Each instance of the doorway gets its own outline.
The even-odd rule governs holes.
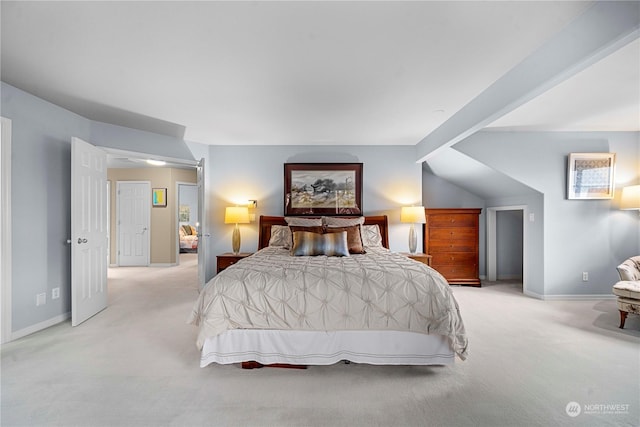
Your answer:
[[[200,229],[198,183],[182,182],[176,182],[176,193],[178,197],[178,201],[176,204],[176,215],[178,227],[176,241],[177,242],[176,249],[176,259],[178,266],[184,257],[180,254],[189,253],[197,253],[199,241],[201,237]]]
[[[197,260],[199,283],[205,283],[209,261],[205,255],[208,237],[206,219],[204,215],[205,203],[204,157],[198,161],[173,158],[109,148],[104,148],[108,155],[108,175],[113,184],[119,181],[147,181],[151,183],[151,187],[166,188],[167,206],[151,208],[150,198],[148,202],[151,211],[149,267],[171,267],[181,264],[184,258],[179,256],[178,228],[178,183],[196,185],[198,201],[195,214],[198,218],[199,226],[197,230],[198,241]],[[111,267],[116,267],[118,242],[117,222],[116,191],[112,195],[113,206]],[[163,165],[146,162],[150,158],[163,162]]]
[[[487,280],[494,281],[502,279],[513,280],[521,280],[523,293],[527,294],[527,261],[526,252],[527,248],[526,237],[526,228],[527,206],[520,205],[516,206],[495,207],[487,208]]]

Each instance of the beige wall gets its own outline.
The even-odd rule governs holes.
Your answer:
[[[150,252],[150,263],[155,264],[176,264],[177,215],[177,202],[176,182],[197,183],[196,170],[168,168],[122,168],[120,169],[108,169],[107,176],[111,186],[110,197],[110,240],[111,244],[110,253],[112,265],[117,263],[116,209],[116,194],[118,181],[149,181],[152,188],[167,188],[167,207],[151,207]]]

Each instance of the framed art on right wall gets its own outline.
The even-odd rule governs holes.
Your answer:
[[[568,157],[568,166],[567,191],[568,199],[613,199],[614,181],[615,153],[570,153]]]

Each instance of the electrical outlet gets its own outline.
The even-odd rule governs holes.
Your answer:
[[[51,298],[54,299],[58,299],[60,296],[60,288],[58,287],[52,289],[52,294]]]
[[[46,304],[46,293],[36,294],[36,306],[38,306]]]
[[[589,272],[583,272],[582,275],[582,280],[586,282],[587,281],[589,280],[588,273]]]

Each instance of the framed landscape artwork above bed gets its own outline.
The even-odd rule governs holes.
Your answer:
[[[362,163],[285,163],[284,168],[284,210],[285,216],[294,215],[298,216],[331,215],[362,215]]]

